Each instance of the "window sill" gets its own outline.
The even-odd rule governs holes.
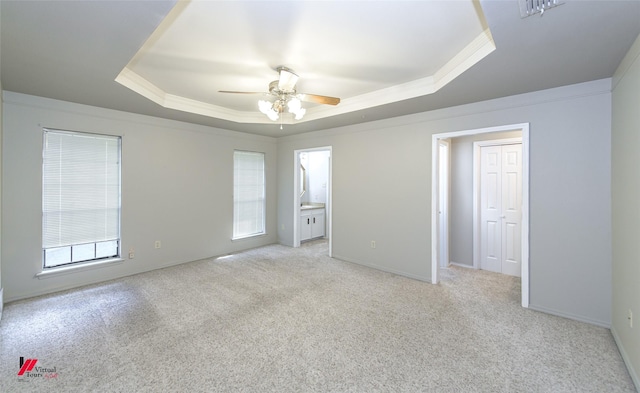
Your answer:
[[[266,231],[265,233],[256,234],[239,237],[233,238],[231,240],[232,242],[246,240],[267,236],[267,235]]]
[[[38,279],[44,279],[58,276],[68,274],[75,273],[83,271],[96,269],[117,264],[124,262],[124,259],[119,258],[115,259],[111,259],[75,265],[73,266],[68,266],[57,268],[53,268],[45,270],[35,275]]]

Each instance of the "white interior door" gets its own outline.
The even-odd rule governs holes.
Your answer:
[[[522,214],[521,210],[522,202],[522,147],[521,144],[502,146],[502,217],[501,215],[503,232],[502,240],[502,273],[514,276],[521,277],[521,226]]]
[[[517,276],[521,276],[521,237],[522,173],[522,144],[511,144],[510,145],[484,146],[480,149],[480,253],[480,268],[486,270]]]
[[[481,245],[480,249],[481,253],[480,264],[480,269],[496,272],[501,272],[501,240],[502,236],[500,222],[501,210],[502,182],[500,159],[501,146],[489,146],[481,148],[481,170],[480,183],[481,191],[480,195],[481,217],[481,226],[480,237]]]
[[[439,222],[438,227],[439,250],[438,257],[441,267],[445,267],[449,266],[448,225],[448,212],[449,190],[449,166],[450,161],[449,156],[449,142],[445,140],[440,140],[438,148],[439,159],[438,182],[438,218]]]

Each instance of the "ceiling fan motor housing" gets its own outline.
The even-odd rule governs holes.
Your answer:
[[[276,81],[272,81],[269,85],[269,92],[273,95],[277,96],[290,95],[294,95],[296,91],[295,92],[295,87],[294,89],[286,90],[281,90],[279,87],[279,80],[274,80]]]

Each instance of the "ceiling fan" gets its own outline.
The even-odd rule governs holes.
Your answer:
[[[220,91],[220,93],[247,94],[266,94],[275,98],[273,101],[263,100],[259,100],[258,105],[260,111],[269,117],[273,121],[277,120],[287,107],[289,112],[294,114],[296,120],[300,120],[306,112],[306,109],[301,106],[302,101],[320,104],[336,105],[340,102],[339,98],[313,94],[301,93],[296,92],[296,86],[299,76],[290,69],[280,65],[276,70],[279,74],[279,79],[271,82],[267,93],[261,92]]]

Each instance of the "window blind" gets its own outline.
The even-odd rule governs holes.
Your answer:
[[[115,249],[112,245],[114,241],[118,242],[120,237],[120,155],[121,137],[54,130],[45,130],[44,135],[43,164],[43,248],[45,252],[45,267],[52,267],[46,263],[47,250],[69,247],[70,253],[74,252],[71,246],[79,246],[75,256],[57,261],[55,265],[102,257],[114,251],[100,251],[106,245],[109,250]],[[91,257],[87,244],[91,245],[94,251]],[[84,256],[79,256],[81,249]]]
[[[235,239],[265,234],[265,157],[264,153],[241,151],[234,151],[234,206],[233,229],[233,238]]]

